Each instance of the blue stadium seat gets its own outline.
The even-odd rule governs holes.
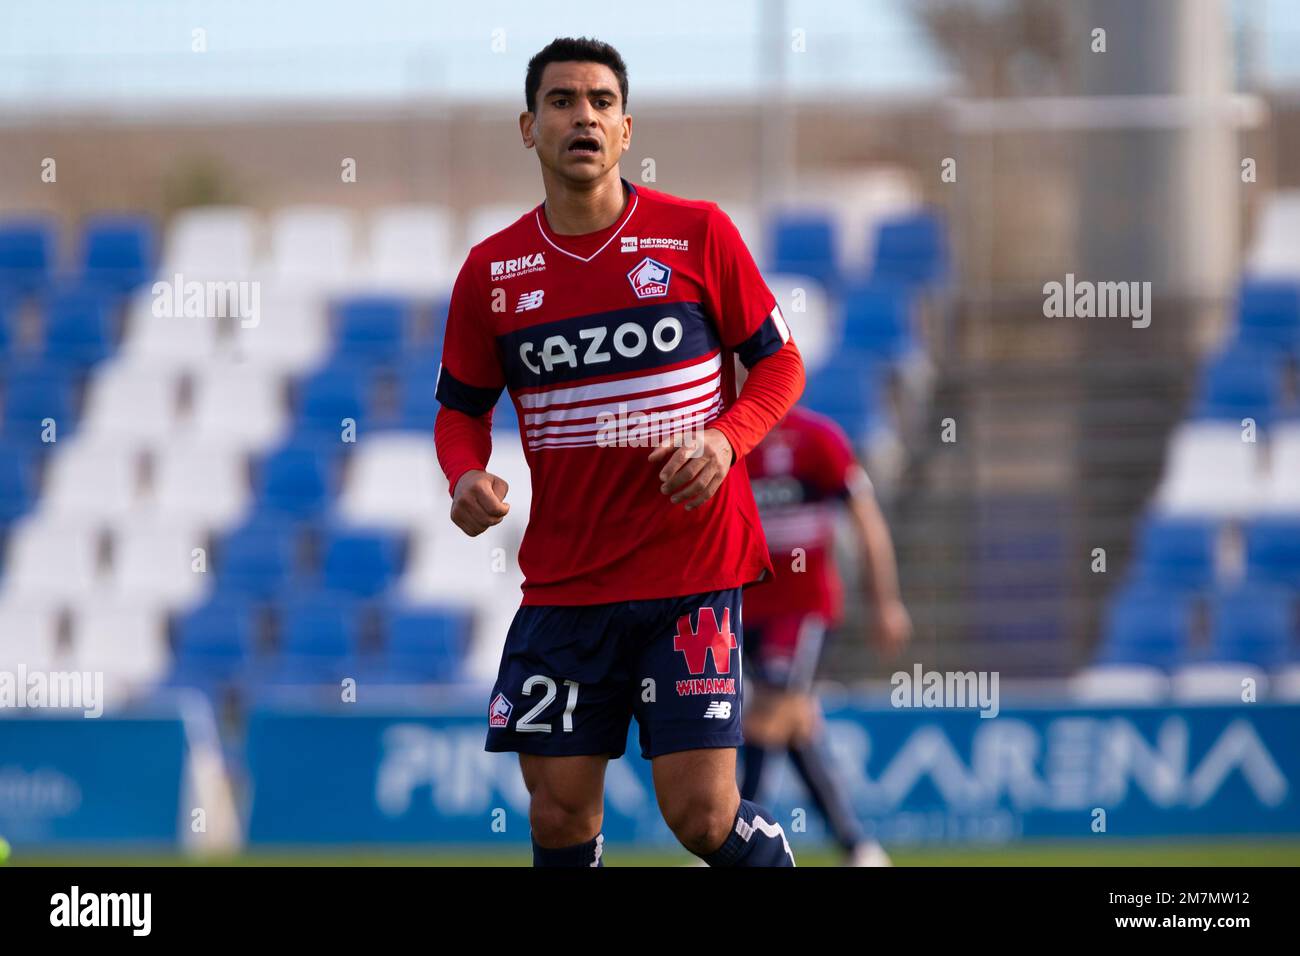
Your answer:
[[[1197,519],[1153,516],[1146,521],[1141,531],[1136,564],[1136,582],[1189,591],[1205,588],[1212,584],[1215,574],[1215,544],[1218,527],[1211,522]]]
[[[12,290],[0,283],[0,360],[4,359],[8,354],[17,337],[16,318],[17,299],[12,294]]]
[[[1147,586],[1128,587],[1114,598],[1106,613],[1101,651],[1097,663],[1104,665],[1149,665],[1168,671],[1184,662],[1191,620],[1191,604],[1189,599],[1176,591]]]
[[[294,594],[279,604],[280,651],[268,675],[270,682],[282,684],[306,684],[335,682],[355,671],[360,634],[360,614],[358,602],[350,597],[330,593],[306,590]]]
[[[912,285],[940,282],[945,278],[948,270],[948,257],[943,222],[935,212],[925,211],[895,217],[880,223],[876,233],[874,257],[871,276],[875,281],[894,281]]]
[[[56,290],[44,302],[45,323],[44,351],[47,358],[72,365],[83,367],[97,363],[111,355],[115,347],[114,299],[102,291],[87,287]]]
[[[248,602],[227,596],[214,599],[187,614],[178,621],[174,665],[170,680],[173,685],[192,686],[210,690],[219,685],[238,679],[255,655],[255,627],[253,606]]]
[[[217,551],[217,588],[222,595],[237,595],[252,599],[269,600],[282,591],[294,579],[297,553],[296,527],[289,521],[266,516],[259,517],[227,535]]]
[[[1246,528],[1246,556],[1247,576],[1252,582],[1280,584],[1300,589],[1300,516],[1280,516],[1271,518],[1258,518]]]
[[[1292,352],[1300,348],[1300,280],[1245,280],[1241,285],[1238,298],[1238,326],[1240,339],[1244,345]]]
[[[816,369],[809,371],[801,402],[811,409],[827,415],[837,422],[856,445],[862,443],[879,429],[888,427],[888,405],[886,397],[884,371],[876,363],[864,360],[863,356],[840,352]]]
[[[327,590],[366,598],[373,597],[384,591],[401,572],[404,541],[399,534],[339,528],[331,531],[325,544],[320,584]]]
[[[771,225],[772,272],[813,276],[831,289],[837,288],[838,276],[834,227],[830,218],[823,214],[811,212],[784,212],[776,215]]]
[[[466,613],[448,609],[395,605],[386,610],[384,627],[387,637],[376,677],[390,683],[446,682],[457,679],[468,643],[470,623]]]
[[[55,230],[52,222],[44,219],[12,219],[0,222],[0,287],[8,288],[21,295],[35,291],[49,280],[53,270],[55,246]]]
[[[1211,639],[1209,659],[1213,661],[1248,663],[1267,670],[1282,665],[1288,658],[1296,623],[1294,595],[1286,589],[1252,585],[1223,591],[1215,595],[1211,603]]]
[[[368,405],[370,398],[371,380],[368,368],[356,362],[336,361],[317,371],[301,383],[299,390],[298,432],[306,437],[331,437],[339,441],[343,431],[343,421],[349,418],[356,422],[358,432],[368,420]]]
[[[1201,419],[1238,423],[1245,418],[1253,418],[1261,428],[1272,422],[1280,410],[1283,390],[1283,368],[1278,356],[1234,343],[1208,363],[1203,372],[1195,415]]]
[[[376,363],[394,363],[400,358],[411,322],[412,307],[409,301],[399,297],[367,296],[343,300],[335,307],[338,320],[337,357],[346,361]]]
[[[18,446],[6,444],[0,446],[0,530],[2,530],[30,508],[35,498],[36,488],[33,457]]]
[[[84,279],[89,283],[124,293],[142,284],[152,276],[155,264],[157,241],[153,222],[148,217],[123,215],[105,215],[91,218],[84,225],[80,265]]]
[[[843,345],[846,349],[864,354],[879,361],[896,362],[904,358],[917,347],[910,319],[910,297],[906,287],[895,283],[871,282],[852,285],[845,289],[843,297]]]
[[[4,441],[45,449],[42,436],[44,420],[51,419],[57,424],[57,437],[61,440],[71,435],[75,426],[74,386],[72,370],[57,363],[43,361],[24,362],[12,364],[4,379]]]
[[[336,488],[337,455],[300,440],[285,445],[267,457],[258,470],[258,488],[261,510],[278,515],[301,519],[316,517],[327,507]]]

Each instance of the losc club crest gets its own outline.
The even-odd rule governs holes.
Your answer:
[[[491,703],[489,711],[489,725],[493,728],[504,728],[508,726],[508,722],[513,709],[512,705],[502,693],[498,693]]]
[[[638,299],[662,296],[667,294],[672,272],[671,268],[647,256],[626,275]]]

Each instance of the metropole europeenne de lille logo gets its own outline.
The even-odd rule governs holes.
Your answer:
[[[693,675],[704,674],[708,652],[712,652],[715,670],[719,674],[729,674],[730,650],[738,646],[737,638],[730,628],[730,608],[724,608],[722,625],[719,629],[714,609],[710,607],[702,607],[698,613],[698,626],[692,630],[690,623],[690,615],[682,615],[677,622],[677,633],[674,638],[674,650],[684,653],[689,672]]]
[[[667,295],[672,272],[671,268],[647,256],[626,275],[636,296],[640,299]]]

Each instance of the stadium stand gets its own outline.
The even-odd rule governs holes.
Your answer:
[[[248,208],[208,207],[179,211],[163,234],[145,217],[116,214],[87,218],[71,269],[60,269],[53,225],[25,217],[0,223],[0,356],[4,362],[0,527],[6,531],[0,578],[0,659],[62,662],[109,671],[128,695],[162,684],[251,699],[281,687],[334,681],[356,673],[391,683],[481,681],[493,675],[522,579],[514,562],[530,505],[530,486],[513,405],[505,395],[493,414],[493,470],[510,482],[511,515],[493,534],[468,539],[446,520],[447,493],[433,446],[434,388],[449,288],[467,246],[519,215],[517,208],[484,207],[469,214],[460,244],[447,211],[427,205],[377,209],[364,223],[344,210],[315,206],[283,208],[264,218]],[[924,346],[912,314],[917,289],[942,273],[938,243],[884,227],[859,244],[895,272],[882,281],[866,258],[846,264],[840,240],[867,221],[859,208],[853,216],[782,213],[771,221],[771,282],[809,363],[807,403],[836,417],[863,450],[898,428],[889,392],[891,374]],[[735,212],[751,236],[760,231],[753,210]],[[56,441],[41,440],[50,420],[57,425]]]

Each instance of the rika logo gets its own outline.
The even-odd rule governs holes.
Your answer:
[[[634,292],[639,299],[662,296],[667,294],[672,272],[669,267],[647,256],[628,273],[627,277],[632,286]]]
[[[682,652],[685,656],[688,670],[693,676],[705,673],[707,656],[712,653],[715,671],[719,674],[728,674],[730,667],[730,650],[738,646],[738,642],[730,627],[730,607],[724,608],[721,630],[719,628],[714,609],[710,607],[702,607],[698,613],[698,625],[696,629],[691,628],[689,615],[682,615],[677,622],[677,633],[674,638],[674,650]]]
[[[492,281],[499,281],[517,276],[544,270],[545,266],[543,252],[505,260],[491,261],[490,268]]]
[[[505,728],[508,724],[513,707],[504,694],[498,693],[491,703],[489,711],[489,725],[493,728]]]

